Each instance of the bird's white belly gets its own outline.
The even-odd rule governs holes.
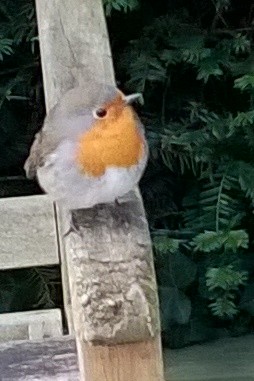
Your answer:
[[[88,208],[100,203],[109,203],[113,202],[118,198],[129,192],[138,182],[146,165],[146,160],[143,160],[139,165],[128,168],[109,167],[101,177],[94,177],[86,175],[80,172],[74,161],[74,153],[75,143],[65,141],[58,148],[51,156],[44,166],[37,170],[37,174],[39,182],[43,189],[56,201],[61,201],[67,208],[72,209]]]

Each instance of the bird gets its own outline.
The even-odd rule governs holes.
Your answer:
[[[28,179],[36,178],[44,192],[48,194],[51,199],[70,211],[91,208],[99,204],[113,203],[133,189],[139,182],[146,168],[149,152],[144,126],[131,104],[143,96],[139,93],[126,95],[115,86],[93,82],[92,86],[78,86],[71,89],[61,96],[56,105],[50,110],[46,116],[41,130],[36,134],[24,167]]]

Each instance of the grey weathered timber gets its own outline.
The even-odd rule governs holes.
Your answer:
[[[157,311],[157,295],[151,255],[150,239],[143,208],[138,192],[130,192],[119,206],[96,207],[85,212],[76,212],[75,217],[83,233],[83,239],[80,235],[74,234],[66,241],[66,251],[71,254],[66,256],[69,267],[69,277],[74,311],[80,314],[76,323],[83,340],[92,342],[115,343],[132,342],[155,337],[158,333],[159,325]],[[116,209],[122,219],[129,222],[122,223],[115,218]]]
[[[37,18],[39,28],[40,46],[44,84],[45,101],[47,110],[51,109],[65,91],[78,85],[86,85],[89,93],[89,87],[94,80],[110,83],[114,83],[114,76],[108,39],[103,12],[100,0],[74,0],[70,1],[66,0],[36,0]]]
[[[103,375],[112,381],[137,381],[159,381],[163,380],[159,328],[159,319],[157,293],[150,238],[142,202],[138,190],[129,195],[118,208],[114,206],[102,206],[76,214],[77,222],[83,233],[82,238],[73,231],[64,241],[60,234],[64,280],[70,289],[65,296],[65,301],[71,297],[71,302],[82,380],[92,381],[101,381]],[[114,84],[114,75],[104,14],[101,0],[51,0],[37,0],[36,3],[45,94],[47,110],[51,109],[66,90],[79,85],[87,86],[86,98],[89,103],[89,90],[94,84],[94,80],[103,83]],[[140,361],[134,366],[131,375],[125,375],[124,359],[138,358],[141,350],[140,343],[124,346],[119,343],[144,342],[145,361]],[[98,346],[92,350],[85,342],[94,343],[115,344],[120,366],[116,369],[112,361],[106,361],[109,348]],[[60,232],[66,231],[65,221],[59,214],[57,221]],[[102,372],[95,375],[91,364],[99,363]],[[63,262],[67,260],[67,267]]]
[[[254,381],[254,335],[243,336],[243,337],[219,340],[214,342],[197,345],[182,349],[174,350],[167,350],[164,352],[165,374],[166,381]],[[60,339],[54,339],[41,341],[19,342],[0,344],[0,369],[1,381],[15,381],[19,380],[30,381],[80,381],[76,357],[76,351],[75,340],[70,337],[63,337]],[[137,377],[136,381],[140,381]],[[101,365],[97,363],[98,367]]]
[[[13,340],[41,340],[45,338],[58,337],[62,335],[62,318],[60,309],[53,309],[49,310],[44,310],[32,311],[9,313],[0,314],[0,342],[5,342]]]
[[[59,262],[55,222],[53,205],[46,195],[40,195],[38,196],[20,197],[6,198],[0,199],[0,270],[9,269],[58,264]]]
[[[69,281],[68,262],[68,252],[67,252],[64,240],[62,239],[63,233],[63,228],[65,220],[64,219],[64,211],[60,208],[58,208],[58,205],[54,204],[55,216],[56,225],[57,229],[57,233],[59,238],[58,242],[59,246],[59,250],[61,261],[61,270],[62,278],[61,276],[63,293],[64,303],[64,311],[69,334],[73,334],[74,332],[73,314],[71,300],[71,294]],[[68,231],[68,225],[64,231]]]
[[[77,363],[75,343],[74,339],[69,337],[64,336],[58,339],[55,339],[39,341],[23,341],[0,344],[0,377],[1,381],[75,381],[80,381]]]

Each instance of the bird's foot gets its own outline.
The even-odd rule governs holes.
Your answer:
[[[112,208],[112,216],[114,220],[117,227],[122,227],[126,229],[129,227],[130,223],[130,219],[128,214],[123,206],[123,202],[119,201],[119,199],[116,199],[114,204],[114,208]]]
[[[63,236],[64,238],[68,236],[70,233],[74,233],[80,236],[81,237],[83,237],[83,233],[78,224],[76,220],[76,217],[74,211],[70,211],[69,224],[68,222],[69,227],[67,231],[65,232]]]

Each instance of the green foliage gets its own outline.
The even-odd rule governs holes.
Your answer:
[[[211,231],[206,231],[195,236],[192,242],[193,247],[194,245],[194,250],[199,251],[206,253],[209,253],[213,251],[219,251],[221,248],[225,251],[230,250],[235,253],[241,248],[247,249],[249,244],[249,240],[248,235],[245,230],[232,230],[228,231],[221,232]]]
[[[60,278],[59,270],[51,267],[39,268],[4,271],[0,271],[0,313],[14,311],[23,311],[28,310],[53,308],[61,303]]]
[[[245,271],[235,271],[232,265],[227,265],[229,266],[217,268],[209,268],[206,274],[206,279],[207,277],[206,284],[207,286],[209,291],[214,291],[217,287],[226,291],[234,290],[238,290],[239,286],[244,284],[247,279],[247,275]]]
[[[252,327],[253,298],[245,302],[243,297],[254,280],[254,266],[252,261],[248,268],[243,268],[246,257],[253,258],[253,240],[254,164],[254,91],[253,62],[254,54],[253,27],[251,23],[251,0],[240,6],[230,0],[211,0],[154,5],[152,10],[140,0],[140,14],[144,14],[148,8],[150,13],[145,26],[136,25],[136,35],[132,37],[127,47],[118,42],[116,68],[119,79],[123,81],[127,91],[137,90],[144,92],[145,106],[141,109],[150,143],[150,164],[142,183],[142,190],[151,228],[156,256],[156,268],[160,293],[164,335],[172,338],[169,344],[175,346],[187,344],[196,340],[204,340],[212,336],[218,325],[228,332],[245,331]],[[244,330],[237,328],[243,317],[248,316]],[[175,331],[181,339],[181,343],[174,335]]]
[[[103,4],[105,8],[106,15],[109,16],[110,16],[113,10],[119,11],[123,11],[125,12],[133,10],[138,7],[139,3],[139,1],[137,0],[103,0]]]
[[[238,311],[235,304],[232,300],[233,296],[234,295],[228,294],[222,297],[218,297],[215,302],[208,304],[211,309],[215,317],[216,316],[222,318],[226,316],[230,318],[231,318],[238,313]]]
[[[171,323],[185,324],[189,322],[191,311],[191,302],[182,291],[175,287],[160,287],[159,291],[159,295],[161,299],[166,301],[162,306],[161,313],[162,325],[162,329],[168,327]]]
[[[24,160],[28,150],[28,145],[34,133],[41,124],[44,109],[42,91],[42,86],[40,78],[39,55],[34,3],[32,0],[19,0],[15,1],[7,0],[0,5],[0,59],[1,63],[0,78],[0,175],[21,174]]]
[[[6,38],[1,38],[0,41],[0,60],[3,61],[3,58],[4,54],[7,55],[9,55],[13,53],[13,50],[11,46],[12,46],[13,40]]]
[[[156,254],[155,259],[160,298],[164,341],[173,348],[225,335],[251,332],[254,320],[254,236],[253,232],[254,176],[254,83],[253,69],[254,49],[252,15],[252,1],[236,2],[229,0],[201,0],[174,2],[147,0],[103,0],[108,18],[117,78],[124,91],[143,91],[145,103],[140,112],[147,130],[150,146],[150,162],[141,185]],[[40,125],[44,113],[34,6],[31,0],[6,0],[0,7],[0,61],[0,170],[1,174],[19,173],[28,149],[31,137]],[[38,270],[25,270],[24,274],[5,273],[0,276],[0,294],[2,311],[47,307],[56,304],[57,292],[54,279]]]
[[[239,271],[234,269],[233,265],[227,265],[227,266],[216,268],[209,268],[206,273],[206,285],[209,291],[210,299],[214,299],[214,302],[210,303],[209,305],[214,315],[222,318],[226,317],[231,318],[239,312],[234,300],[235,296],[235,292],[238,291],[240,286],[245,285],[248,277],[246,271]]]
[[[173,254],[177,252],[179,248],[179,240],[171,238],[164,236],[156,236],[153,241],[154,247],[157,252],[164,254],[168,253],[168,252]]]
[[[245,74],[245,75],[239,78],[238,78],[234,81],[235,83],[234,87],[237,89],[244,90],[253,90],[254,88],[254,75],[250,74]],[[248,120],[251,121],[249,122],[253,123],[253,118],[252,118]],[[245,114],[247,113],[242,113]]]

